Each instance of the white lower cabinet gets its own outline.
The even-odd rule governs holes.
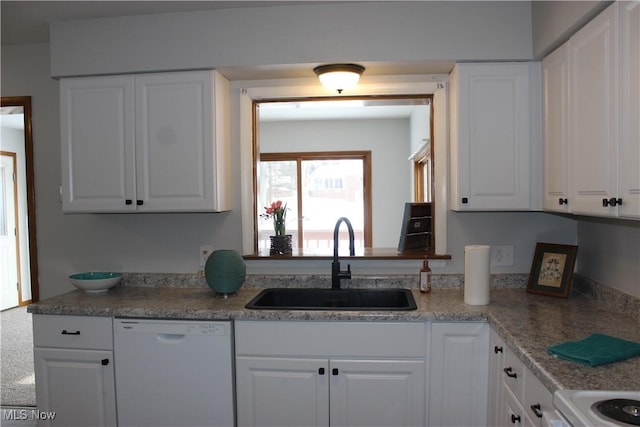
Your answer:
[[[489,381],[495,385],[498,394],[496,401],[503,401],[489,408],[489,426],[515,426],[542,427],[542,412],[553,410],[552,395],[533,373],[503,342],[502,347],[504,351],[503,364],[501,369],[491,369],[492,375],[497,375]],[[490,393],[496,391],[490,388]],[[500,368],[497,364],[495,368]]]
[[[505,397],[503,412],[499,418],[496,426],[510,426],[519,427],[524,425],[524,410],[522,405],[518,399],[514,395],[510,388],[503,382],[504,395]]]
[[[238,426],[329,426],[329,388],[328,359],[309,359],[278,357],[258,357],[238,356],[236,362],[236,384],[238,396]]]
[[[431,332],[429,375],[429,426],[435,427],[454,426],[484,426],[487,422],[487,406],[489,325],[484,322],[433,322]]]
[[[425,375],[426,325],[422,323],[303,322],[302,322],[238,321],[236,325],[236,381],[238,426],[400,426],[423,426],[425,422]]]
[[[330,426],[411,426],[424,425],[424,389],[425,367],[424,360],[400,360],[393,359],[371,360],[348,360],[339,359],[330,361],[331,380],[330,385]]]
[[[112,327],[111,318],[75,316],[33,315],[34,335],[34,359],[36,383],[36,398],[40,412],[55,413],[55,417],[39,421],[39,426],[62,426],[67,427],[116,426],[116,413]]]
[[[489,378],[488,407],[487,426],[497,426],[501,424],[501,417],[504,412],[505,400],[505,395],[502,378],[504,365],[504,359],[506,344],[500,335],[491,327],[489,341]]]

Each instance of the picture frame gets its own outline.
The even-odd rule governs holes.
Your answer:
[[[567,298],[569,294],[578,247],[574,245],[568,245],[549,243],[537,242],[527,287],[527,293],[539,294],[564,298]]]

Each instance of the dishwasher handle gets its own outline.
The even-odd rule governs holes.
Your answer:
[[[157,333],[156,336],[158,342],[163,342],[170,343],[179,342],[185,339],[186,335],[185,334],[165,333]]]

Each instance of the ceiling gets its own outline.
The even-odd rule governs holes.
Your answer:
[[[8,128],[18,130],[24,130],[24,120],[23,107],[18,107],[12,106],[10,107],[0,107],[0,128]]]

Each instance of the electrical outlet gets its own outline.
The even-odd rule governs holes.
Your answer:
[[[199,262],[201,267],[204,267],[209,256],[213,250],[212,246],[210,245],[205,245],[200,247],[200,260]]]
[[[514,250],[513,245],[496,245],[491,247],[491,266],[514,266]]]

